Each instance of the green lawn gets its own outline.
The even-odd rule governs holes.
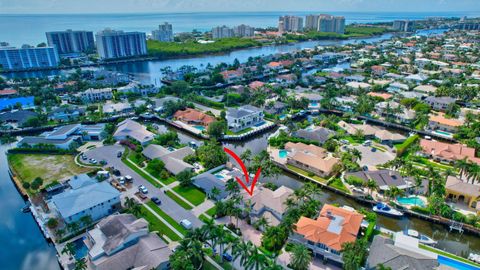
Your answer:
[[[346,193],[350,194],[350,192],[343,183],[340,178],[336,178],[332,180],[328,185]]]
[[[213,217],[214,217],[214,216],[216,213],[216,206],[215,206],[211,208],[205,212],[207,214]]]
[[[229,130],[227,130],[226,135],[240,135],[248,132],[253,130],[254,129],[250,127],[248,128],[247,128],[237,132],[233,132]]]
[[[197,188],[193,186],[183,187],[179,185],[173,188],[173,190],[178,194],[190,202],[194,205],[197,206],[204,202],[206,198],[206,194],[204,192]]]
[[[172,226],[183,235],[186,235],[187,231],[187,230],[178,223],[171,217],[158,207],[154,202],[150,201],[146,204],[150,207],[158,214],[163,218]]]
[[[287,165],[287,168],[295,172],[307,177],[311,178],[320,183],[326,184],[327,182],[327,180],[316,175],[310,176],[308,172],[306,171],[291,165]]]
[[[207,215],[202,214],[199,216],[199,218],[202,222],[206,223],[211,219],[206,216]]]
[[[188,204],[183,200],[170,191],[167,191],[166,194],[168,196],[178,204],[183,207],[183,208],[187,210],[191,210],[193,207]]]
[[[158,188],[160,188],[162,187],[155,179],[151,177],[147,174],[141,170],[134,164],[127,159],[123,159],[122,157],[122,160],[126,165],[137,173],[153,185]]]
[[[142,164],[146,159],[144,155],[143,157],[143,154],[131,151],[130,151],[127,157],[129,159],[133,162],[139,166],[142,166]]]
[[[177,241],[181,240],[180,236],[179,236],[169,228],[144,206],[142,206],[142,213],[139,215],[149,222],[149,230],[153,232],[154,231],[158,232],[159,234],[167,236],[167,237],[173,241]]]
[[[36,177],[40,177],[44,180],[43,187],[55,181],[63,180],[78,174],[91,172],[94,169],[90,168],[81,167],[74,163],[75,156],[71,155],[38,154],[20,154],[17,153],[13,154],[8,154],[8,161],[16,175],[20,178],[21,181],[31,183]]]
[[[468,264],[472,265],[476,267],[480,267],[480,264],[476,263],[462,257],[457,256],[453,254],[445,252],[441,250],[436,249],[426,245],[420,244],[419,247],[423,249],[427,250],[440,255],[454,259]]]

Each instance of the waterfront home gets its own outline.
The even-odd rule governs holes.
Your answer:
[[[388,145],[392,147],[395,144],[403,142],[406,138],[406,137],[398,133],[391,132],[387,130],[383,129],[378,129],[380,130],[376,131],[374,135],[376,139],[377,139],[383,144]]]
[[[173,118],[180,121],[190,125],[197,125],[205,127],[208,127],[209,124],[215,121],[214,117],[206,114],[197,110],[190,108],[188,108],[184,110],[178,110],[173,116]]]
[[[361,82],[365,81],[365,77],[361,75],[349,75],[351,76],[347,76],[343,79],[347,82],[347,86],[349,82]]]
[[[150,233],[148,228],[149,224],[144,218],[137,219],[134,215],[128,214],[119,214],[107,217],[100,221],[93,229],[88,231],[84,241],[88,249],[88,258],[87,262],[90,269],[97,270],[107,270],[114,269],[118,270],[139,269],[156,269],[161,270],[168,269],[168,265],[169,257],[172,253],[167,244],[155,233]]]
[[[254,81],[250,83],[248,84],[250,85],[248,85],[250,89],[256,91],[254,90],[258,90],[264,87],[265,85],[265,83],[260,81]]]
[[[72,177],[69,181],[69,188],[56,195],[53,195],[48,204],[50,211],[67,223],[78,222],[83,216],[90,216],[94,221],[98,220],[115,212],[120,209],[120,192],[114,188],[107,181],[99,182],[85,174]]]
[[[225,81],[225,82],[230,83],[232,83],[240,80],[243,76],[243,71],[240,69],[236,69],[238,70],[227,70],[220,72],[220,73]]]
[[[316,146],[312,144],[296,143],[289,142],[285,144],[285,149],[287,152],[287,164],[295,166],[307,171],[315,174],[321,177],[327,177],[331,175],[333,171],[335,165],[339,164],[340,160],[330,154],[323,148]]]
[[[114,86],[120,84],[125,84],[129,82],[130,82],[130,80],[129,75],[124,73],[102,69],[98,69],[98,70],[93,71],[93,79],[90,81],[95,84],[108,85],[112,85]]]
[[[423,100],[435,110],[440,111],[445,111],[450,105],[455,103],[455,99],[450,97],[440,97],[430,96]]]
[[[292,74],[282,74],[284,75],[279,75],[275,78],[275,82],[276,82],[282,86],[288,86],[296,83],[297,79],[296,75]]]
[[[364,89],[362,90],[367,90],[371,89],[371,85],[367,83],[354,81],[353,81],[346,83],[346,87],[351,89],[354,90],[359,90]]]
[[[236,132],[262,124],[264,121],[263,119],[264,115],[261,109],[251,105],[246,105],[236,108],[230,108],[227,110],[226,117],[228,127],[231,131]]]
[[[181,99],[176,97],[170,96],[165,96],[167,97],[151,99],[154,103],[154,104],[153,108],[155,112],[162,113],[164,112],[165,105],[169,102],[177,102],[181,100]]]
[[[344,177],[347,181],[349,178],[356,179],[360,179],[366,183],[371,180],[375,182],[380,192],[383,193],[388,190],[392,187],[396,187],[402,190],[408,189],[411,185],[411,180],[406,177],[402,177],[399,172],[390,170],[377,170],[375,171],[361,171],[355,172],[345,173]]]
[[[146,127],[142,125],[137,122],[130,119],[127,119],[117,124],[117,128],[113,135],[113,138],[118,141],[121,140],[131,139],[136,141],[143,145],[150,143],[154,138],[154,133],[148,131]]]
[[[288,197],[294,193],[294,191],[288,187],[282,186],[278,187],[275,191],[262,186],[258,186],[254,191],[253,195],[251,196],[243,189],[242,194],[244,202],[250,201],[250,204],[245,203],[245,206],[249,205],[251,207],[250,212],[250,217],[253,222],[263,217],[265,218],[270,226],[278,226],[282,220],[283,216],[287,209],[285,203]]]
[[[146,157],[151,160],[155,159],[159,159],[163,161],[165,165],[165,169],[171,173],[175,175],[185,170],[193,171],[193,166],[183,161],[186,156],[193,155],[194,151],[190,147],[186,146],[182,148],[178,149],[173,149],[171,150],[159,145],[154,144],[150,144],[143,150],[142,154]]]
[[[116,103],[108,101],[109,102],[104,103],[102,107],[102,112],[107,115],[115,115],[128,114],[134,112],[134,109],[130,103],[126,102],[118,102]]]
[[[83,102],[87,103],[91,103],[100,101],[109,100],[113,98],[113,93],[111,88],[106,88],[98,89],[90,88],[76,95],[76,96],[80,97]]]
[[[459,119],[451,118],[446,118],[444,114],[442,113],[439,113],[435,114],[431,114],[429,118],[428,127],[431,130],[437,130],[446,131],[450,133],[454,133],[457,132],[458,128],[464,124],[464,121]]]
[[[301,217],[295,226],[295,232],[288,238],[292,242],[296,242],[304,245],[313,252],[313,256],[323,258],[324,260],[333,262],[339,264],[343,264],[341,251],[343,243],[355,242],[359,233],[361,225],[363,219],[363,215],[353,211],[327,204],[325,204],[321,210],[319,216],[315,219],[305,217]]]
[[[320,94],[312,93],[299,93],[298,95],[299,89],[297,86],[296,91],[297,92],[295,96],[297,99],[306,98],[309,102],[308,106],[308,110],[312,112],[318,112],[318,111],[320,108],[320,102],[323,98]]]
[[[335,131],[322,127],[315,127],[311,126],[304,129],[301,129],[293,133],[294,137],[296,137],[318,142],[323,145],[327,140],[331,138],[335,135]]]
[[[338,126],[345,130],[348,134],[353,135],[360,133],[364,136],[367,137],[372,137],[376,134],[375,133],[380,129],[376,127],[371,125],[365,124],[356,124],[346,123],[345,121],[341,120],[342,121],[338,122]]]
[[[455,176],[448,176],[445,186],[446,194],[446,198],[456,203],[464,204],[470,210],[475,212],[480,216],[480,186],[478,183],[474,184],[468,182],[470,181],[461,179]]]
[[[192,178],[194,185],[205,192],[209,198],[217,200],[223,200],[228,196],[228,192],[226,190],[226,185],[227,181],[231,179],[235,180],[236,176],[243,180],[244,178],[243,172],[238,169],[233,167],[232,163],[227,163],[227,166],[222,165],[200,174]],[[218,194],[214,194],[213,189],[217,190]]]
[[[63,122],[64,121],[69,121],[76,120],[81,116],[85,114],[85,109],[77,106],[63,106],[53,110],[53,111],[49,113],[48,118],[50,120],[55,120]]]
[[[336,109],[346,112],[351,112],[353,111],[353,107],[357,104],[357,97],[355,96],[344,96],[340,97],[336,97],[334,98],[334,102]]]
[[[438,161],[445,162],[454,162],[458,160],[466,159],[471,162],[476,163],[480,165],[480,158],[475,157],[475,148],[468,147],[464,145],[458,143],[454,144],[447,143],[431,140],[422,139],[420,142],[421,149],[420,154],[429,158],[432,158]]]
[[[52,145],[60,149],[69,149],[76,146],[82,142],[82,140],[100,140],[104,138],[104,124],[91,125],[73,124],[57,127],[53,131],[45,132],[38,136],[27,136],[22,138],[17,144],[20,148],[23,145],[35,146],[40,145]]]
[[[369,256],[368,256],[365,269],[370,270],[376,270],[381,269],[379,265],[381,265],[385,268],[394,269],[414,269],[418,270],[429,269],[436,269],[439,265],[437,258],[437,256],[425,250],[418,248],[418,239],[404,235],[402,231],[395,234],[393,239],[380,235],[375,236],[371,245],[370,244]]]
[[[158,93],[159,89],[158,88],[153,86],[154,85],[143,85],[141,84],[137,81],[132,81],[127,85],[120,87],[117,88],[117,93],[124,95],[129,94],[127,93],[139,94],[143,96],[148,96],[146,95]]]
[[[272,105],[267,105],[264,110],[267,113],[272,115],[279,114],[283,113],[287,108],[287,104],[284,103],[279,101],[274,101]]]
[[[35,111],[23,110],[14,110],[16,111],[6,112],[0,113],[0,121],[2,125],[3,126],[7,124],[11,126],[12,128],[21,127],[30,119],[38,117],[38,113],[34,112]]]

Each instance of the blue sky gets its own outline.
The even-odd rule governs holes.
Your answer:
[[[145,12],[199,12],[210,11],[214,12],[227,11],[327,11],[386,12],[441,12],[464,11],[480,11],[480,0],[0,0],[0,13],[116,13]]]

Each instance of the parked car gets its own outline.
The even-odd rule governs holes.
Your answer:
[[[371,150],[371,152],[376,152],[378,150],[376,148],[372,147]]]
[[[189,220],[185,219],[180,221],[180,225],[184,227],[186,229],[191,229],[193,225],[192,224]]]
[[[97,160],[92,158],[89,160],[91,164],[96,164],[97,162]]]
[[[87,160],[87,156],[83,154],[81,156],[82,160]]]
[[[101,160],[100,163],[102,165],[106,165],[107,163],[107,161],[105,160]]]
[[[123,157],[121,156],[123,155],[122,151],[119,151],[117,154],[117,158]]]
[[[160,199],[156,197],[152,197],[151,200],[153,202],[157,205],[161,205],[161,200]]]
[[[130,183],[133,182],[133,178],[129,175],[126,175],[125,177],[125,181]]]
[[[138,188],[141,193],[146,194],[148,193],[148,189],[143,185],[140,185]]]
[[[121,185],[125,185],[126,181],[125,183],[125,177],[120,177],[119,176],[118,181]]]
[[[121,174],[121,172],[117,169],[113,169],[112,172],[115,176],[120,176]]]
[[[371,146],[372,142],[371,140],[365,140],[367,141],[363,142],[363,146]]]
[[[229,254],[225,252],[222,256],[226,261],[231,262],[233,259],[232,255]]]

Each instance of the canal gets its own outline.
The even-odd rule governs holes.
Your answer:
[[[2,202],[0,209],[0,245],[2,249],[0,253],[0,269],[22,269],[55,270],[60,269],[57,262],[55,249],[52,244],[47,243],[33,217],[31,213],[22,213],[21,208],[26,204],[9,177],[6,153],[10,145],[0,145],[0,197]]]
[[[432,223],[421,219],[410,217],[404,217],[400,219],[390,218],[382,215],[378,215],[378,225],[392,231],[402,231],[408,229],[413,229],[438,241],[437,248],[459,255],[468,256],[469,253],[475,253],[480,254],[480,241],[478,237],[470,234],[460,234],[456,232],[449,232],[448,228],[442,225]],[[267,148],[269,136],[274,133],[274,129],[272,131],[256,136],[245,142],[233,142],[224,143],[224,146],[229,148],[239,155],[249,148],[253,154],[257,154]],[[347,205],[359,209],[366,206],[354,200],[335,193],[324,188],[319,196],[319,200],[324,204],[330,204]],[[259,182],[270,182],[279,185],[283,185],[293,189],[297,189],[304,185],[305,181],[296,176],[288,173],[284,173],[274,178],[260,178]],[[200,140],[192,136],[174,128],[158,124],[161,131],[171,130],[178,133],[181,143],[186,143],[193,141],[200,143]]]

